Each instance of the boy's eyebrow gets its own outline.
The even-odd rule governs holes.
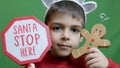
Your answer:
[[[82,29],[82,26],[80,25],[73,25],[73,27]]]
[[[55,22],[53,23],[49,24],[51,25],[62,25],[62,24]]]
[[[51,23],[50,26],[53,25],[60,25],[61,26],[63,24],[55,22],[53,23]],[[73,25],[72,27],[78,28],[82,29],[82,26],[80,25]]]

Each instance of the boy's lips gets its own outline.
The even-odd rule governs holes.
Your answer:
[[[71,48],[71,46],[63,44],[58,44],[59,47],[64,48]]]

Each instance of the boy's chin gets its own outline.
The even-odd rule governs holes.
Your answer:
[[[61,52],[63,53],[59,53],[58,56],[62,57],[66,57],[70,56],[70,53],[68,53],[64,52],[65,53]]]
[[[66,57],[70,56],[71,52],[72,51],[67,51],[63,50],[65,51],[61,50],[63,51],[56,51],[52,52],[52,55],[60,57]]]

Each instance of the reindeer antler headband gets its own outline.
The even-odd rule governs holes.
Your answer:
[[[85,17],[87,13],[88,14],[93,11],[97,8],[97,6],[96,2],[92,1],[84,2],[84,0],[69,0],[67,1],[72,1],[78,4],[84,9],[85,15]],[[47,9],[48,10],[50,6],[54,3],[60,1],[64,1],[62,0],[42,0],[43,3]]]

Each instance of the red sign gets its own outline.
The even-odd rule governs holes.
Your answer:
[[[3,52],[12,59],[20,65],[36,62],[40,62],[51,46],[51,42],[49,28],[43,23],[39,20],[33,16],[28,16],[26,17],[14,18],[2,32],[2,38]]]

